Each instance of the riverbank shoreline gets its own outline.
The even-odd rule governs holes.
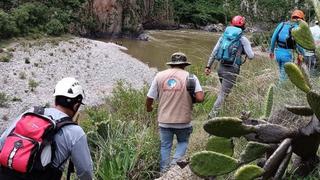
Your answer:
[[[64,77],[74,77],[80,81],[85,91],[86,96],[84,101],[87,106],[94,106],[104,103],[104,98],[112,93],[112,90],[118,81],[122,81],[130,85],[134,88],[141,88],[145,84],[151,82],[157,70],[147,67],[149,66],[123,52],[127,48],[111,43],[107,43],[99,41],[75,37],[71,37],[70,39],[62,41],[42,41],[38,40],[18,42],[10,44],[1,55],[10,57],[5,61],[1,61],[0,71],[1,75],[0,93],[2,94],[0,112],[0,131],[13,119],[21,113],[31,107],[42,105],[53,106],[53,100],[52,96],[55,84]]]

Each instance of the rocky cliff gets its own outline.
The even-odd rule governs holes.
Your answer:
[[[99,34],[108,35],[118,35],[122,34],[129,35],[136,35],[140,34],[143,30],[143,28],[152,28],[157,24],[156,28],[167,26],[171,26],[174,24],[173,15],[173,8],[170,0],[90,0],[89,3],[88,10],[96,21],[97,29]]]

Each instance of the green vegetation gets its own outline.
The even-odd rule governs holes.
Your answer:
[[[253,24],[258,23],[262,26],[269,25],[273,26],[274,24],[289,18],[289,11],[297,7],[303,9],[309,16],[306,18],[313,18],[314,14],[313,9],[302,1],[297,2],[293,2],[284,0],[261,0],[257,1],[253,0],[193,0],[195,1],[187,0],[173,0],[174,4],[175,16],[176,21],[180,23],[192,23],[196,25],[205,25],[209,23],[222,23],[227,24],[234,15],[240,14],[246,17],[249,22]]]
[[[0,92],[0,107],[6,107],[9,100],[8,96],[4,93],[2,92]]]
[[[146,113],[144,106],[145,97],[147,92],[147,87],[141,90],[136,90],[120,82],[114,90],[113,95],[107,98],[105,106],[88,108],[84,114],[85,118],[79,122],[88,134],[89,143],[95,166],[95,177],[98,179],[150,179],[157,177],[159,157],[159,138],[157,132],[157,125],[155,113]]]
[[[264,170],[262,168],[255,165],[245,165],[238,169],[236,173],[235,174],[235,180],[249,180],[254,179],[261,176],[263,174]]]
[[[40,83],[34,80],[35,79],[30,79],[28,83],[29,87],[32,92],[34,92],[36,88],[39,84]]]
[[[83,16],[87,15],[82,7],[86,0],[68,0],[60,1],[54,0],[40,1],[27,0],[22,2],[18,1],[7,1],[0,3],[0,39],[4,39],[19,36],[25,36],[35,34],[45,34],[57,36],[67,33],[70,29],[78,27],[85,26],[82,15]],[[76,31],[72,33],[78,33]]]

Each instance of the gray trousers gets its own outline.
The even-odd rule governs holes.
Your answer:
[[[317,74],[317,71],[316,66],[317,60],[315,55],[310,55],[312,56],[304,56],[304,61],[303,61],[306,65],[308,69],[311,76],[313,76]]]
[[[221,88],[218,95],[216,100],[213,106],[213,109],[211,110],[215,111],[219,110],[222,105],[225,98],[230,93],[233,86],[236,82],[236,79],[240,72],[240,66],[238,65],[224,65],[220,63],[218,70],[218,74],[221,85]]]

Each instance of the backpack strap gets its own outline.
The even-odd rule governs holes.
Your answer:
[[[56,121],[56,132],[57,132],[62,128],[65,126],[70,125],[77,125],[77,123],[73,122],[71,117],[67,116],[68,117],[64,117]]]
[[[33,112],[34,113],[41,115],[44,115],[45,109],[44,107],[40,106],[35,106]]]
[[[190,95],[192,100],[192,103],[195,103],[196,102],[195,97],[195,88],[196,84],[194,74],[190,73],[189,73],[186,80],[186,88]]]
[[[70,125],[78,125],[77,123],[73,122],[71,117],[67,116],[68,117],[64,117],[56,121],[56,132],[57,132],[64,127]],[[70,180],[71,174],[71,173],[75,172],[74,170],[74,166],[71,160],[69,160],[68,168],[67,173],[67,180]],[[62,161],[57,168],[60,169],[61,166],[69,159],[70,155],[68,155],[65,160]]]

